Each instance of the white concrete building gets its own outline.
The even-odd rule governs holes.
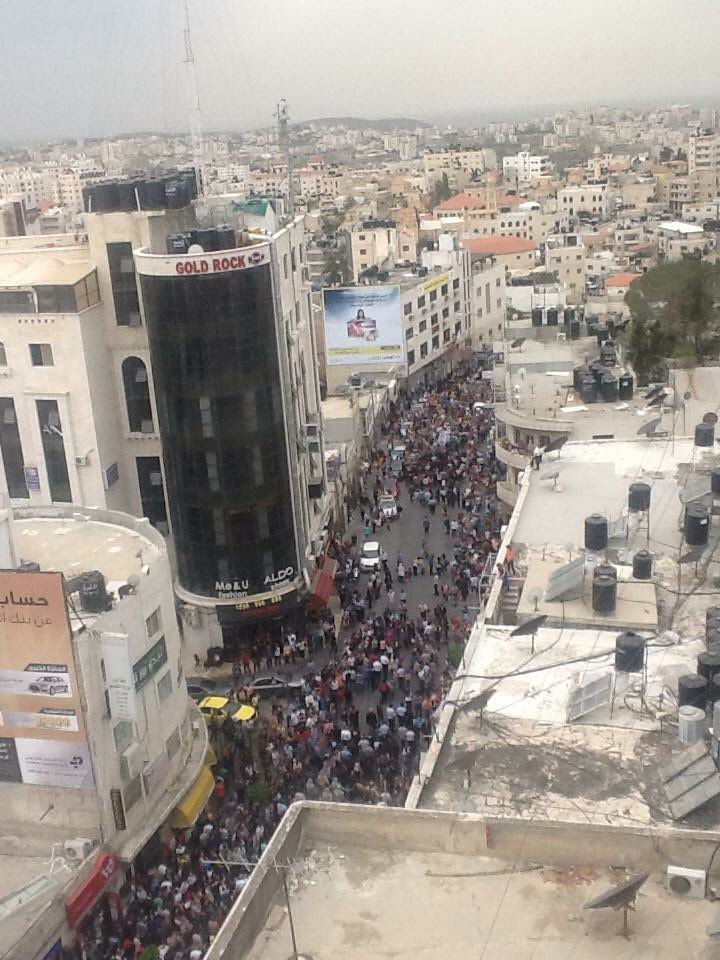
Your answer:
[[[527,151],[521,151],[516,154],[503,158],[503,175],[504,179],[521,183],[530,183],[550,174],[552,170],[552,164],[548,155],[535,155]]]
[[[580,186],[566,187],[558,190],[557,196],[559,208],[567,210],[569,216],[573,217],[587,214],[602,219],[607,219],[610,212],[610,194],[608,184],[604,182],[590,183]]]

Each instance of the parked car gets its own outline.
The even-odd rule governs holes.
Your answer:
[[[216,696],[227,697],[232,689],[232,682],[228,679],[223,678],[217,679],[205,677],[187,677],[186,682],[188,693],[192,699],[198,702],[209,696]]]
[[[360,559],[360,569],[364,572],[371,572],[378,569],[381,565],[380,556],[380,546],[378,542],[374,541],[368,541],[363,544]]]
[[[390,494],[384,494],[379,500],[378,505],[385,517],[392,520],[398,516],[398,512],[397,503],[394,496]]]
[[[275,675],[263,675],[257,676],[245,685],[251,687],[252,691],[260,697],[266,697],[275,695],[286,696],[293,694],[301,690],[303,686],[303,681],[299,679],[288,679]]]
[[[38,678],[30,683],[28,688],[30,692],[34,693],[47,694],[53,696],[57,694],[69,693],[69,687],[67,682],[63,677],[50,675],[46,675]]]

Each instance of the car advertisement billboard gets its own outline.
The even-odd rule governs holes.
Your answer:
[[[404,363],[402,319],[400,305],[400,289],[396,286],[364,286],[351,288],[328,288],[323,291],[325,323],[326,353],[326,364],[338,366],[354,366],[368,364],[390,365]]]
[[[0,781],[52,786],[93,787],[93,777],[82,714],[62,575],[60,573],[0,571]]]

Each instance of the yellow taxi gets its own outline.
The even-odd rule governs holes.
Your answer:
[[[257,717],[257,711],[253,706],[246,704],[240,704],[225,697],[219,696],[207,696],[199,704],[199,708],[209,726],[219,726],[229,719],[237,723],[250,723]]]

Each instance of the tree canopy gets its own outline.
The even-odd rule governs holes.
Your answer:
[[[720,264],[690,258],[679,261],[664,263],[653,268],[632,284],[625,298],[631,312],[631,320],[627,334],[626,345],[640,382],[645,382],[661,370],[666,360],[684,360],[690,363],[697,363],[709,358],[717,358],[720,332]]]

